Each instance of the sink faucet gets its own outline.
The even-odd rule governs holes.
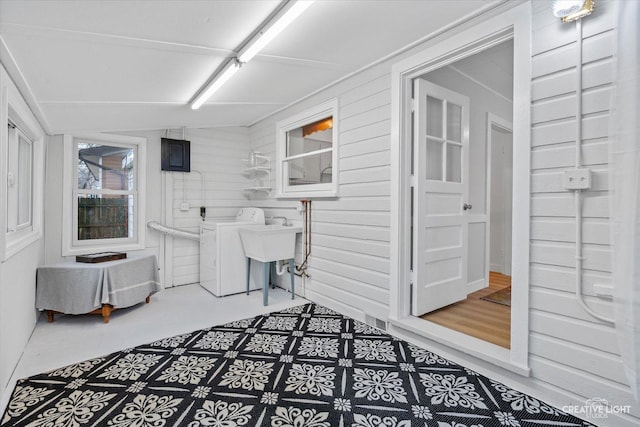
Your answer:
[[[286,217],[282,216],[273,216],[269,218],[269,221],[273,222],[273,220],[278,220],[276,219],[282,220],[282,224],[280,225],[287,226],[288,224],[288,220]]]

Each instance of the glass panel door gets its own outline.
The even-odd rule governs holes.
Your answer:
[[[427,158],[426,165],[426,179],[445,182],[462,183],[462,155],[463,121],[462,106],[452,102],[427,95],[426,110],[426,149],[425,153]]]

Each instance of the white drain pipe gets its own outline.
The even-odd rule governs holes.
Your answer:
[[[282,276],[287,270],[287,267],[288,263],[283,260],[278,260],[276,263],[276,272],[278,276]]]

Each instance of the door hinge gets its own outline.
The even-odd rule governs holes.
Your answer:
[[[411,108],[411,112],[415,112],[415,98],[411,98],[411,103],[410,101]]]
[[[413,313],[413,297],[414,287],[414,283],[411,281],[409,284],[409,313]]]

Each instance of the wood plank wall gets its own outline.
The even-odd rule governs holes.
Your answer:
[[[531,184],[531,248],[530,365],[535,378],[586,398],[607,396],[610,402],[615,398],[618,405],[630,401],[614,328],[593,318],[579,306],[575,294],[575,214],[573,194],[563,189],[562,180],[564,170],[574,167],[575,146],[576,64],[576,24],[563,24],[551,15],[547,4],[532,2],[532,113]],[[593,284],[611,284],[608,197],[608,145],[610,97],[614,73],[614,31],[613,2],[600,0],[593,14],[583,20],[583,82],[582,87],[583,117],[582,156],[584,166],[592,169],[593,189],[584,192],[583,215],[583,292],[588,305],[605,316],[613,317],[613,308],[610,300],[593,297]]]
[[[207,220],[232,220],[239,208],[248,206],[249,200],[241,190],[249,185],[249,180],[241,172],[247,166],[241,160],[247,158],[249,150],[248,128],[222,128],[220,129],[187,129],[185,139],[191,140],[191,164],[192,172],[186,174],[169,172],[172,197],[171,221],[174,227],[199,233],[200,216],[199,207],[203,205],[207,208]],[[173,239],[173,286],[199,282],[199,243],[184,239]],[[186,212],[179,210],[183,199],[183,183],[185,189],[184,198],[192,207]],[[204,172],[204,201],[202,196],[201,175],[193,170]],[[173,132],[170,137],[182,139],[182,132]]]
[[[339,198],[335,200],[313,200],[312,205],[312,252],[309,271],[311,277],[306,284],[306,296],[319,302],[330,300],[333,306],[344,306],[347,312],[353,312],[355,308],[377,318],[385,319],[388,315],[389,291],[390,189],[390,67],[376,67],[356,76],[347,83],[335,86],[312,101],[305,102],[295,111],[301,111],[318,102],[335,97],[339,98]],[[275,154],[275,123],[289,113],[263,121],[251,128],[251,147],[274,158]],[[266,208],[270,215],[281,215],[300,220],[295,208],[297,201],[280,201],[265,199],[255,203]]]
[[[516,378],[533,389],[551,391],[562,400],[577,402],[594,397],[605,397],[614,405],[632,405],[633,416],[609,421],[637,426],[640,410],[627,388],[614,328],[592,318],[579,307],[574,291],[575,267],[574,247],[575,241],[573,195],[562,188],[563,170],[573,167],[575,135],[575,25],[561,23],[550,13],[548,2],[532,1],[532,90],[531,189],[530,357],[531,379]],[[320,303],[327,301],[348,313],[361,312],[386,320],[389,305],[390,169],[390,72],[392,63],[425,48],[426,44],[354,76],[311,97],[290,108],[251,127],[251,147],[271,156],[275,155],[275,125],[277,121],[334,97],[340,100],[340,199],[313,202],[313,253],[306,296]],[[598,1],[595,12],[584,20],[583,51],[583,161],[593,172],[593,189],[584,193],[584,291],[588,303],[602,315],[613,316],[612,303],[605,299],[593,297],[593,285],[611,283],[608,217],[608,166],[609,98],[613,77],[613,7],[611,1]],[[296,203],[268,198],[254,202],[275,214],[297,219]]]

